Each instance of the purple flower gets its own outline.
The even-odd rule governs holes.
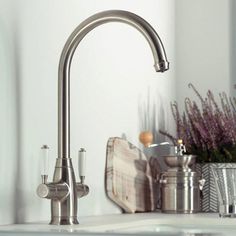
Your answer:
[[[177,137],[175,137],[166,131],[159,131],[170,139],[175,144],[177,139],[182,139],[189,153],[198,154],[198,162],[211,162],[209,161],[219,162],[236,161],[236,98],[228,97],[225,92],[219,93],[220,101],[220,107],[217,103],[211,90],[208,91],[204,99],[193,85],[191,82],[188,86],[194,91],[200,101],[200,104],[187,98],[185,100],[185,110],[181,115],[180,113],[177,102],[171,103],[171,109],[176,125],[176,133]]]

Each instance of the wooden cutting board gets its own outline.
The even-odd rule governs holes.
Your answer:
[[[116,138],[109,138],[107,145],[106,166],[105,176],[106,188],[106,192],[108,197],[119,206],[126,212],[130,213],[141,212],[153,211],[156,209],[157,201],[157,186],[155,181],[152,175],[151,169],[147,158],[142,151],[127,141],[123,139],[115,137]]]

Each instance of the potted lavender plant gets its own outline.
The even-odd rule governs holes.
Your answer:
[[[203,98],[192,84],[188,86],[193,89],[199,101],[193,101],[188,98],[185,99],[185,111],[181,114],[176,102],[171,103],[171,108],[174,119],[176,123],[176,137],[165,131],[161,131],[159,132],[171,139],[174,144],[177,139],[182,139],[186,147],[188,153],[197,155],[197,160],[196,169],[199,173],[206,181],[203,191],[203,198],[201,202],[202,211],[207,212],[218,212],[218,207],[217,194],[215,189],[214,180],[211,171],[211,167],[236,167],[236,98],[228,97],[224,92],[219,94],[220,105],[219,107],[212,92],[209,89],[205,98]]]

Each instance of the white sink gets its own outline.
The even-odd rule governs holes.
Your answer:
[[[79,234],[80,236],[87,235],[157,235],[169,235],[173,236],[178,235],[184,235],[189,236],[198,235],[217,235],[236,236],[236,218],[225,218],[223,219],[218,217],[218,214],[209,214],[181,215],[153,213],[143,214],[127,214],[90,217],[82,217],[80,220],[80,225],[72,226],[55,226],[44,223],[40,223],[20,224],[0,226],[0,236],[21,236],[26,235],[31,236],[44,235],[42,236],[67,235]]]

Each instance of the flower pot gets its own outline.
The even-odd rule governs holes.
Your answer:
[[[232,167],[236,168],[236,163],[197,163],[196,166],[196,170],[201,177],[206,180],[203,189],[203,195],[200,202],[200,207],[202,212],[206,212],[211,213],[209,212],[215,213],[219,212],[218,198],[213,175],[211,168],[223,168]]]

